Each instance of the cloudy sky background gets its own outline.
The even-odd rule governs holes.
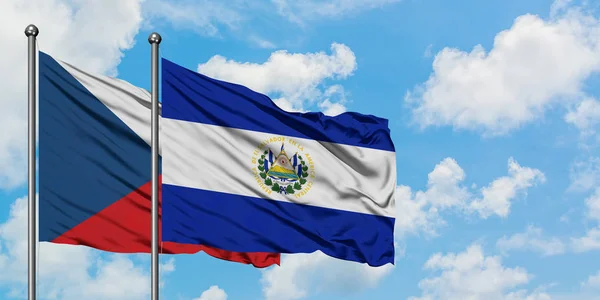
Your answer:
[[[227,299],[493,299],[529,300],[562,299],[599,299],[600,291],[600,100],[600,2],[572,0],[491,1],[397,0],[267,0],[263,1],[167,0],[5,0],[0,2],[0,103],[3,112],[0,135],[0,299],[26,298],[27,225],[26,152],[26,25],[33,23],[40,27],[39,49],[86,70],[119,77],[143,88],[150,88],[150,48],[146,39],[153,30],[162,33],[161,56],[207,75],[238,83],[267,94],[282,108],[292,111],[320,111],[333,115],[349,110],[388,118],[397,152],[398,185],[396,196],[396,265],[377,268],[331,259],[319,253],[283,256],[282,266],[263,269],[216,260],[203,254],[161,257],[162,299],[222,300]],[[150,289],[149,257],[144,255],[116,255],[87,248],[44,243],[40,245],[39,288],[40,299],[148,299]]]

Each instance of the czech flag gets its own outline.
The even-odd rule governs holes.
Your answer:
[[[150,93],[125,81],[86,72],[72,65],[55,59],[40,51],[39,59],[39,241],[87,246],[106,251],[122,253],[151,253],[151,149],[150,144],[151,128]],[[257,267],[266,267],[280,262],[280,254],[270,252],[242,252],[228,251],[195,243],[162,242],[162,230],[159,230],[159,253],[170,254],[205,252],[214,257],[225,260],[253,265]],[[203,231],[217,230],[212,226],[206,226]],[[167,138],[161,131],[159,140]]]

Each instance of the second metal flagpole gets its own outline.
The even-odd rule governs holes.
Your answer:
[[[158,124],[159,118],[158,93],[158,83],[159,45],[162,39],[158,33],[151,33],[148,40],[151,45],[151,135],[151,208],[152,220],[151,259],[151,300],[159,300],[159,267],[158,244],[158,171],[158,155],[159,145],[158,134],[159,128]]]
[[[36,300],[36,257],[37,230],[36,197],[36,125],[37,108],[36,106],[37,78],[36,57],[37,59],[36,38],[39,32],[38,28],[33,24],[26,27],[25,34],[28,39],[28,300]]]

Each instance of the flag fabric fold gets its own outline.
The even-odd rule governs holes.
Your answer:
[[[332,257],[379,266],[394,262],[394,240],[396,168],[395,151],[386,119],[355,113],[346,113],[333,117],[317,113],[291,113],[279,109],[269,97],[239,85],[210,78],[162,58],[162,114],[161,141],[163,165],[163,240],[189,244],[202,244],[232,251],[250,252],[305,253],[320,251]]]
[[[39,241],[87,246],[106,251],[122,253],[149,253],[151,249],[151,155],[150,138],[151,132],[150,93],[123,80],[89,73],[67,63],[55,59],[43,52],[39,52]],[[161,242],[159,251],[166,254],[195,253],[201,251],[220,259],[263,267],[279,264],[280,254],[262,251],[236,252],[202,245],[171,242]],[[159,207],[165,205],[159,192]],[[162,239],[162,229],[158,235]]]

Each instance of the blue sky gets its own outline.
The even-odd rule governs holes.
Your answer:
[[[25,165],[26,133],[25,26],[33,22],[40,28],[39,49],[88,70],[117,76],[143,88],[150,88],[148,35],[155,30],[163,36],[160,55],[181,65],[221,79],[240,83],[271,96],[281,108],[335,114],[347,110],[388,118],[397,153],[396,238],[398,252],[396,266],[376,269],[315,254],[283,256],[282,266],[262,270],[217,260],[202,254],[163,258],[162,299],[531,299],[600,299],[600,154],[598,150],[600,45],[600,9],[594,1],[555,1],[329,0],[296,2],[288,0],[256,1],[223,1],[109,0],[97,5],[90,1],[29,1],[29,7],[16,5],[21,1],[11,0],[0,3],[3,46],[0,68],[15,71],[3,77],[0,87],[5,92],[0,101],[10,116],[0,121],[0,178],[0,299],[21,299],[26,288],[25,203],[16,199],[26,196]],[[106,254],[88,248],[42,244],[40,252],[40,295],[41,299],[148,299],[149,257]]]

